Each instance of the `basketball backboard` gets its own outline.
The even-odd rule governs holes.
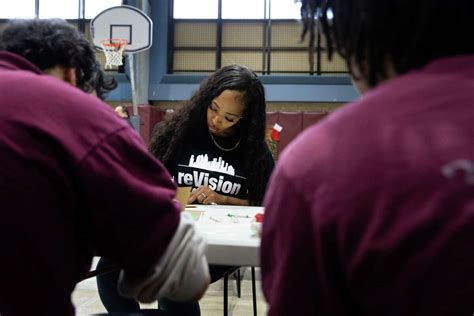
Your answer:
[[[132,6],[124,5],[108,8],[97,15],[91,22],[91,32],[96,49],[103,50],[100,42],[109,39],[123,39],[127,41],[124,52],[129,53],[134,53],[146,50],[150,48],[152,44],[152,20],[142,11]]]

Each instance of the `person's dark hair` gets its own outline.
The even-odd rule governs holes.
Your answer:
[[[118,105],[116,109],[118,108],[127,115],[127,118],[130,118],[130,113],[127,107],[123,105]]]
[[[241,136],[241,145],[245,154],[245,168],[248,176],[247,183],[249,190],[248,198],[253,205],[261,204],[268,179],[266,178],[270,172],[264,169],[266,156],[265,129],[266,109],[264,89],[262,84],[255,73],[243,66],[237,65],[229,65],[218,70],[206,80],[194,94],[190,100],[185,103],[182,109],[178,111],[157,130],[152,137],[149,150],[166,165],[173,157],[180,144],[186,137],[190,137],[198,131],[208,134],[207,119],[207,109],[213,99],[217,97],[225,90],[240,91],[244,93],[244,110],[242,119],[237,123],[236,127]]]
[[[316,31],[316,22],[315,18],[318,12],[320,13],[322,12],[317,10],[321,4],[322,0],[301,0],[301,4],[300,13],[302,20],[303,28],[300,37],[300,41],[303,42],[307,34],[309,38],[308,43],[308,54],[309,60],[310,72],[313,73],[314,69],[314,59]],[[318,20],[321,20],[319,16],[318,15]]]
[[[126,106],[122,106],[122,108],[124,112],[125,114],[126,112],[127,117],[130,117],[130,114],[128,108]]]
[[[97,61],[96,63],[95,72],[92,78],[89,83],[91,87],[95,90],[96,96],[102,100],[106,98],[108,93],[116,88],[118,84],[113,76],[106,76],[101,68],[101,66]],[[128,115],[128,110],[124,107],[124,108]]]
[[[439,0],[304,0],[312,3],[313,7],[323,24],[328,21],[327,16],[333,14],[333,19],[329,20],[330,28],[323,31],[329,43],[334,40],[335,49],[345,58],[350,71],[353,63],[361,72],[362,77],[366,78],[370,86],[374,86],[382,80],[387,78],[386,60],[390,60],[393,64],[396,73],[401,74],[423,66],[434,59],[450,56],[474,53],[474,43],[471,39],[474,26],[474,1],[470,0],[451,1]]]
[[[97,73],[97,69],[95,53],[93,48],[83,35],[73,26],[64,20],[58,19],[29,19],[27,20],[13,20],[9,22],[0,34],[0,50],[3,50],[15,53],[27,59],[43,71],[56,66],[60,66],[76,69],[76,83],[78,88],[88,93],[97,88],[93,80]],[[98,91],[102,92],[101,87]]]

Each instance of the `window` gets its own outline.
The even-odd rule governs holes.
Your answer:
[[[265,0],[238,0],[240,1],[232,0],[222,0],[222,19],[264,19],[265,17],[264,13],[265,5]]]
[[[99,1],[95,0],[85,0],[85,18],[88,19],[92,19],[98,15],[99,13],[108,8],[116,6],[120,6],[122,4],[122,0],[103,0]]]
[[[314,75],[347,73],[347,68],[345,62],[336,58],[331,62],[326,61],[324,37],[316,41],[316,48],[311,66],[308,50],[308,41],[299,42],[302,29],[300,13],[301,0],[174,0],[173,42],[172,46],[173,54],[168,65],[169,73],[206,73],[214,71],[216,68],[235,63],[246,65],[255,71],[265,74],[309,74]],[[217,20],[219,1],[222,5],[222,21]],[[332,14],[328,12],[328,19]]]
[[[35,0],[15,0],[14,2],[8,1],[0,1],[0,19],[26,18],[35,18]]]
[[[60,0],[62,1],[54,0],[40,0],[39,5],[39,18],[52,18],[73,19],[77,19],[79,15],[79,0]]]
[[[222,19],[263,19],[268,18],[268,12],[265,16],[265,9],[271,8],[271,19],[300,19],[300,11],[301,3],[297,1],[293,0],[222,0]],[[217,19],[217,14],[218,0],[174,0],[174,19]]]
[[[300,13],[301,3],[299,2],[295,3],[295,0],[279,0],[275,1],[271,1],[271,19],[301,19]]]
[[[51,18],[74,19],[79,19],[79,0],[39,0],[39,18]],[[11,1],[0,1],[0,19],[25,18],[35,18],[35,0],[16,0],[12,3]],[[85,19],[93,19],[97,14],[110,7],[122,5],[122,0],[83,0],[85,3]]]
[[[173,17],[176,19],[217,19],[217,14],[218,4],[217,0],[174,0]]]

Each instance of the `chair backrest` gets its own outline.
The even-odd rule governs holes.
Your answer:
[[[150,105],[138,105],[138,109],[140,120],[140,133],[146,145],[148,146],[151,139],[152,130],[155,124],[163,120],[165,116],[165,111],[157,107]],[[132,113],[132,105],[127,105],[129,112]]]

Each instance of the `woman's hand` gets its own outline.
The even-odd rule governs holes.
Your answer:
[[[228,203],[226,201],[227,197],[219,194],[214,191],[213,190],[206,186],[202,186],[192,191],[189,197],[188,204],[194,203],[198,203],[207,205],[212,204],[219,204],[223,205]]]

